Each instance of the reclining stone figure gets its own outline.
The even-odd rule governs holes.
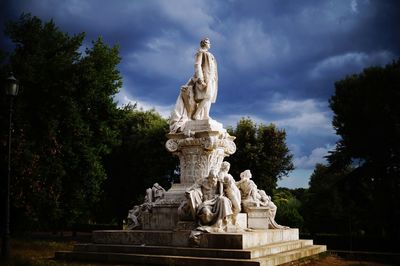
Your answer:
[[[289,227],[279,225],[275,220],[276,212],[278,207],[272,202],[271,197],[266,194],[264,190],[258,189],[256,184],[251,180],[252,176],[250,170],[246,170],[240,174],[241,180],[236,183],[236,184],[240,191],[241,195],[242,205],[244,212],[248,213],[252,207],[266,207],[269,213],[268,218],[269,228],[274,229],[285,229]]]
[[[146,194],[144,200],[144,202],[140,205],[136,205],[130,210],[129,210],[127,218],[127,229],[131,230],[135,229],[139,229],[141,226],[141,214],[144,212],[150,212],[154,204],[164,198],[165,189],[161,187],[158,183],[155,183],[152,188],[150,188],[146,189]]]

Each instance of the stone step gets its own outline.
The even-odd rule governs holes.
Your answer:
[[[244,250],[232,249],[223,249],[195,248],[156,246],[118,245],[96,244],[77,244],[74,249],[77,251],[100,252],[127,253],[143,253],[147,254],[170,255],[195,256],[196,257],[212,257],[235,258],[245,258],[243,259],[255,258],[287,251],[311,245],[313,244],[313,240],[297,240],[293,241],[281,242]]]
[[[321,253],[326,251],[326,246],[312,245],[314,246],[306,246],[298,249],[253,259],[224,258],[199,257],[178,255],[174,256],[170,255],[138,254],[104,252],[61,251],[55,253],[55,257],[59,260],[64,260],[87,261],[109,263],[131,263],[148,265],[152,264],[167,265],[191,265],[208,266],[212,265],[219,266],[229,265],[234,266],[269,266],[278,265],[294,261]]]
[[[201,234],[199,237],[199,247],[206,248],[239,249],[245,249],[262,246],[275,243],[288,241],[299,240],[299,232],[297,228],[290,229],[279,229],[255,230],[251,232],[235,233],[223,233]],[[188,238],[189,240],[190,231],[161,231],[139,230],[125,231],[127,230],[102,230],[102,231],[93,231],[93,242],[99,244],[115,244],[138,245],[166,246],[185,247],[189,246]]]
[[[229,233],[220,233],[204,234],[199,236],[200,240],[199,247],[217,248],[236,249],[246,249],[263,246],[275,243],[291,241],[295,240],[299,240],[299,233],[298,229],[269,229],[267,230],[254,230],[253,232],[237,233],[227,234]]]
[[[275,243],[249,249],[246,250],[250,252],[250,258],[257,258],[280,253],[299,249],[306,247],[313,246],[313,240],[302,239],[300,240],[296,240],[284,242]]]
[[[208,266],[212,265],[215,266],[224,266],[228,265],[233,266],[258,266],[261,264],[256,261],[241,259],[213,258],[181,256],[138,254],[116,253],[90,252],[64,251],[56,251],[55,256],[56,260],[73,261],[100,262],[105,263],[131,264],[131,263],[143,265],[149,265],[153,264],[160,265],[185,265]]]
[[[267,256],[255,259],[252,260],[254,261],[258,261],[260,266],[272,266],[279,265],[287,263],[293,264],[293,262],[312,256],[326,252],[327,249],[325,245],[311,245],[313,246],[308,246],[298,249]]]
[[[153,246],[122,245],[98,244],[76,244],[74,247],[74,251],[80,252],[123,253],[137,254],[160,255],[180,256],[201,257],[221,258],[242,259],[247,259],[251,258],[251,251],[246,250],[224,249],[195,248],[181,247]]]
[[[229,249],[192,248],[180,247],[155,246],[129,245],[103,244],[76,244],[74,247],[74,251],[81,252],[98,252],[121,253],[144,254],[183,256],[201,257],[246,259],[262,257],[267,255],[274,254],[312,245],[313,244],[312,240],[296,240],[285,242],[277,243],[245,250]]]

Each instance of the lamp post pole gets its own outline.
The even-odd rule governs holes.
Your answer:
[[[4,227],[2,239],[2,250],[1,254],[3,259],[8,259],[10,255],[10,190],[11,168],[11,156],[12,134],[12,120],[13,104],[14,98],[18,93],[18,85],[17,81],[12,74],[7,80],[6,89],[6,95],[8,95],[10,99],[9,120],[9,124],[8,147],[8,160],[6,185],[5,202]]]

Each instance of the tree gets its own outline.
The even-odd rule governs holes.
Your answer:
[[[317,232],[330,233],[348,233],[349,215],[350,215],[349,210],[354,211],[354,204],[349,196],[345,186],[344,179],[351,170],[350,168],[340,170],[334,169],[329,166],[317,164],[310,178],[309,185],[310,186],[303,202],[302,214],[305,219],[305,225],[308,230],[313,233]]]
[[[234,176],[238,177],[243,170],[250,169],[253,175],[253,179],[257,185],[271,195],[273,190],[277,185],[277,180],[285,176],[294,169],[292,161],[293,157],[288,148],[285,142],[286,138],[286,131],[280,130],[273,124],[266,126],[262,124],[258,126],[249,118],[242,118],[238,123],[235,129],[230,129],[229,133],[236,137],[235,143],[237,147],[237,152],[227,159],[232,164],[231,171]]]
[[[174,176],[174,171],[179,163],[165,148],[165,144],[166,140],[165,136],[169,131],[169,125],[166,119],[163,119],[155,110],[145,111],[137,110],[135,106],[127,105],[121,112],[121,116],[118,125],[121,137],[120,145],[116,146],[111,153],[104,157],[104,164],[109,178],[105,182],[103,187],[105,192],[99,213],[99,219],[105,222],[110,222],[110,219],[117,219],[118,224],[127,217],[128,210],[134,205],[143,203],[145,189],[151,187],[156,181],[167,190],[169,188]]]
[[[290,189],[284,188],[279,188],[274,191],[273,201],[277,207],[276,221],[280,224],[294,228],[298,228],[302,229],[304,221],[303,217],[300,213],[301,206],[301,202],[293,195]]]
[[[15,114],[15,128],[13,148],[13,170],[12,191],[14,218],[19,221],[27,221],[22,226],[30,224],[45,226],[67,225],[78,222],[86,222],[90,219],[94,205],[98,202],[102,183],[107,178],[102,163],[102,157],[111,151],[112,147],[118,143],[118,133],[115,122],[119,112],[112,98],[122,85],[120,75],[117,66],[120,60],[117,46],[110,48],[99,39],[93,43],[91,48],[87,48],[84,56],[79,52],[84,38],[84,33],[71,36],[60,31],[52,21],[44,23],[38,18],[24,13],[17,22],[9,22],[6,26],[6,33],[16,45],[15,51],[10,55],[9,63],[1,67],[2,76],[11,69],[22,85],[22,93],[18,96]],[[1,121],[1,128],[6,127],[3,115]],[[1,143],[5,143],[6,135],[1,134]],[[1,104],[6,102],[3,98]]]
[[[398,103],[400,99],[400,59],[382,67],[373,67],[365,69],[362,73],[349,76],[335,83],[335,93],[330,100],[330,105],[334,113],[333,124],[337,134],[341,136],[336,149],[328,159],[333,166],[351,164],[355,166],[354,170],[347,176],[347,182],[351,189],[362,188],[363,193],[371,199],[357,206],[364,209],[368,209],[369,215],[368,219],[374,232],[400,238],[400,232],[397,222],[400,217],[400,107]]]

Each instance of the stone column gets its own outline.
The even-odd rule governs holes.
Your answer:
[[[179,184],[174,184],[170,190],[166,194],[166,199],[174,200],[183,199],[185,190],[192,185],[199,179],[208,176],[210,169],[214,168],[219,169],[224,158],[232,154],[236,151],[236,146],[233,141],[234,137],[229,135],[219,122],[212,120],[196,120],[192,121],[188,121],[185,126],[183,132],[174,134],[169,134],[166,136],[170,139],[166,142],[166,149],[180,158],[180,166],[181,172]]]

